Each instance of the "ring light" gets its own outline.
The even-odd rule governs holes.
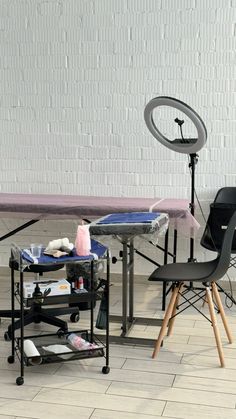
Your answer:
[[[174,98],[169,97],[165,96],[161,96],[152,99],[146,106],[144,112],[144,117],[147,127],[154,137],[161,143],[168,148],[172,150],[180,153],[189,154],[193,154],[199,151],[203,147],[206,142],[207,136],[207,131],[205,126],[202,120],[198,114],[189,106],[183,102]],[[165,137],[157,128],[153,119],[153,110],[160,106],[167,106],[172,107],[181,111],[187,116],[188,116],[195,126],[196,127],[198,138],[179,138],[172,141]],[[176,122],[182,125],[183,121],[179,121],[176,117]]]

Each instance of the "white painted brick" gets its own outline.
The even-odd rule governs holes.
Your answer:
[[[223,149],[214,149],[214,148],[210,150],[210,160],[215,161],[219,161],[223,162],[226,161],[230,163],[231,162],[235,162],[236,158],[236,150],[231,148]]]
[[[20,56],[34,56],[41,55],[39,56],[49,55],[50,53],[50,45],[47,41],[43,42],[37,41],[39,42],[32,42],[32,39],[29,37],[26,42],[21,42],[19,45],[19,52]],[[56,50],[54,53],[56,54]]]
[[[63,5],[61,2],[57,1],[58,2],[50,1],[44,1],[37,4],[37,9],[38,13],[42,16],[47,16],[58,17],[62,15],[63,11]]]
[[[199,24],[187,23],[189,24],[185,24],[165,25],[164,30],[164,38],[170,39],[183,38],[181,37],[191,38],[195,38],[198,36],[199,32]]]
[[[144,105],[146,104],[145,97],[144,95],[134,94],[114,94],[112,99],[112,106],[115,108],[131,108],[138,107],[144,109]]]
[[[217,52],[201,52],[200,55],[200,64],[204,63],[208,63],[210,65],[222,65],[228,63],[226,64],[232,65],[235,61],[235,57],[233,52],[227,51],[223,52],[225,51]]]
[[[76,176],[77,184],[82,184],[88,185],[86,184],[106,185],[107,183],[107,175],[104,173],[97,173],[96,176],[92,173],[91,172],[89,173],[76,173]]]
[[[95,94],[94,96],[90,95],[89,96],[85,96],[83,95],[81,99],[82,103],[82,107],[89,108],[108,108],[112,106],[112,95],[97,95]]]
[[[115,50],[115,44],[116,46],[117,42],[115,42],[107,40],[108,41],[93,42],[95,41],[83,41],[81,44],[81,50],[82,54],[111,54],[114,52],[120,52]],[[76,52],[73,53],[76,54],[80,51]],[[119,51],[122,52],[124,51]]]
[[[215,74],[215,78],[218,79],[223,79],[227,78],[234,79],[236,76],[236,69],[235,65],[231,64],[230,64],[226,66],[224,65],[220,65],[216,66]]]
[[[163,161],[156,161],[155,159],[154,164],[154,172],[156,177],[158,177],[160,173],[163,174],[171,174],[169,173],[178,174],[182,174],[186,173],[187,169],[187,164],[179,161],[167,161],[169,160]]]
[[[172,52],[176,52],[180,50],[180,43],[181,43],[180,39],[170,39],[172,40],[166,39],[158,39],[156,40],[147,40],[145,44],[146,44],[146,53],[156,54],[160,52],[161,51],[162,53],[167,51]],[[138,54],[138,51],[133,51],[137,54]],[[193,47],[190,49],[193,50]]]
[[[72,121],[72,124],[76,119],[78,122],[83,121],[88,121],[95,120],[96,118],[96,111],[95,109],[85,108],[66,108],[64,109],[65,119],[68,121]]]
[[[137,175],[132,173],[126,173],[124,174],[120,173],[114,174],[116,173],[110,173],[107,177],[107,184],[110,185],[131,185],[129,184],[137,185],[138,183]]]
[[[94,119],[100,121],[102,120],[110,122],[116,120],[122,121],[127,119],[127,114],[128,116],[127,109],[123,108],[114,108],[112,109],[99,109],[95,110]],[[87,109],[87,114],[91,113],[91,110]]]
[[[51,103],[50,98],[50,96],[46,94],[44,96],[43,94],[39,95],[32,95],[22,94],[19,96],[18,103],[21,105],[19,106],[27,107],[31,107],[35,108],[39,107],[50,107]]]
[[[149,173],[139,174],[139,184],[142,185],[152,186],[161,185],[167,185],[171,186],[171,175],[169,174],[163,174],[158,172],[158,174],[156,173]]]
[[[107,173],[114,172],[112,173],[122,172],[122,162],[115,159],[110,159],[108,160],[98,160],[100,161],[93,160],[92,163],[92,171],[94,172],[103,173],[103,172]]]
[[[94,134],[96,135],[92,135],[92,145],[95,146],[101,146],[104,148],[109,146],[110,147],[121,147],[121,146],[123,143],[122,139],[120,135],[112,135],[110,134],[108,139],[107,135],[98,135]]]
[[[68,95],[52,95],[51,100],[51,106],[53,107],[60,108],[58,107],[66,108],[64,107],[71,108],[76,108],[81,106],[81,97],[77,95],[74,95],[70,94]]]
[[[46,154],[45,154],[48,159],[72,159],[77,157],[78,153],[77,154],[77,149],[75,146],[73,147],[67,145],[65,140],[65,142],[64,147],[56,148],[50,145],[47,145]]]
[[[221,92],[232,91],[232,87],[230,84],[229,80],[198,80],[196,81],[197,91],[201,92],[206,92],[210,93],[214,91],[215,92]]]
[[[105,159],[109,157],[109,151],[107,148],[101,147],[91,146],[93,147],[78,147],[78,155],[80,159],[95,159],[99,160],[101,159]]]
[[[146,40],[151,40],[160,39],[163,37],[164,33],[164,25],[158,25],[158,27],[154,25],[152,26],[142,28],[136,27],[131,27],[131,40],[137,40],[141,41],[145,39]]]
[[[130,160],[123,160],[121,163],[123,172],[132,173],[140,173],[138,174],[148,173],[153,171],[153,161],[143,160],[134,160],[128,159]]]
[[[67,43],[67,42],[62,43],[56,42],[50,42],[47,46],[49,50],[49,55],[63,55],[67,56],[68,55],[80,54],[82,51],[82,42],[77,42],[73,43],[71,42]],[[42,55],[44,54],[39,54]]]
[[[225,23],[221,24],[220,23],[210,24],[204,23],[206,24],[200,24],[199,27],[199,31],[200,37],[204,37],[229,36],[233,36],[234,34],[234,27],[233,23],[228,23],[228,21],[226,26]]]
[[[74,154],[73,158],[65,160],[63,157],[59,160],[61,164],[61,168],[62,172],[68,172],[66,171],[78,173],[80,172],[87,173],[91,171],[92,162],[87,160],[83,160],[75,159],[75,154]],[[76,187],[77,189],[77,184]]]
[[[49,124],[47,121],[43,121],[43,124],[41,121],[27,120],[22,120],[20,123],[20,130],[21,134],[29,134],[40,133],[45,134],[49,133]]]
[[[179,41],[181,46],[181,50],[190,51],[196,50],[199,51],[208,50],[212,50],[212,51],[216,49],[216,42],[215,38],[204,38],[206,37],[200,38],[191,39],[185,38],[184,37],[177,41]]]
[[[112,122],[112,132],[116,134],[136,133],[137,134],[142,133],[146,133],[146,128],[145,124],[142,120],[140,121],[123,121],[115,122],[117,121]]]
[[[139,13],[128,12],[124,13],[115,13],[114,16],[113,21],[113,25],[120,27],[122,26],[125,27],[135,26],[140,27],[147,26],[149,18],[148,19],[149,14],[147,13]]]
[[[210,8],[206,8],[206,3],[203,8],[197,8],[193,10],[181,10],[181,20],[184,24],[200,22],[201,23],[205,23],[209,24],[215,23],[218,10],[214,7]]]
[[[179,10],[173,9],[165,10],[161,9],[156,11],[152,13],[148,13],[147,16],[147,24],[150,25],[154,26],[158,24],[165,24],[170,26],[175,25],[176,25],[176,22],[180,23],[181,19],[181,11]]]
[[[71,68],[84,68],[88,69],[89,68],[97,68],[98,66],[98,56],[94,54],[85,54],[81,55],[82,54],[78,55],[68,56],[68,67]]]
[[[99,60],[99,67],[104,68],[111,68],[109,67],[115,68],[126,67],[130,67],[132,63],[131,60],[131,58],[127,55],[119,54],[113,55],[100,55]]]
[[[89,134],[93,135],[100,131],[101,134],[105,134],[109,135],[112,131],[112,126],[111,122],[101,121],[84,121],[86,122],[81,122],[80,127],[81,125],[81,133],[84,134]]]
[[[1,57],[6,55],[9,56],[15,56],[19,55],[20,47],[19,49],[19,44],[15,42],[16,43],[11,43],[7,42],[9,43],[0,43],[0,51]]]
[[[201,9],[206,7],[209,9],[221,8],[222,6],[222,0],[207,0],[207,2],[204,0],[197,0],[196,3],[196,7]],[[223,0],[224,8],[230,8],[231,4],[231,0]]]
[[[63,81],[56,81],[46,82],[42,81],[44,82],[38,82],[34,83],[36,92],[38,94],[59,95],[59,94],[64,95],[67,93],[67,84]]]
[[[20,129],[20,125],[19,122],[16,121],[0,120],[0,129],[1,133],[19,133]]]
[[[216,21],[225,24],[223,23],[227,22],[227,24],[233,23],[234,25],[236,18],[236,5],[234,5],[234,7],[227,8],[223,7],[221,8],[217,8],[216,13]]]
[[[193,80],[175,80],[177,81],[171,80],[164,80],[162,84],[162,90],[166,92],[164,93],[167,95],[171,92],[173,92],[173,96],[175,96],[175,92],[176,93],[182,94],[182,92],[196,92],[196,82]]]
[[[6,120],[13,119],[11,118],[10,117],[10,110],[6,108],[0,108],[0,119]]]
[[[96,85],[98,88],[98,92],[102,94],[103,95],[111,94],[112,91],[113,98],[116,93],[120,95],[122,95],[127,94],[127,93],[129,90],[129,81],[125,79],[124,80],[110,81],[102,80],[104,81],[99,81]]]
[[[15,108],[10,108],[9,113],[10,111],[10,119],[13,120],[35,120],[36,118],[35,110],[31,108],[25,108],[17,107]]]
[[[110,69],[110,68],[108,69],[87,69],[83,74],[85,82],[90,81],[98,81],[100,82],[105,80],[106,81],[110,81],[114,80],[114,69]]]
[[[155,193],[154,187],[150,186],[137,186],[133,185],[135,186],[122,186],[122,193],[121,195],[125,197],[141,197],[145,198],[146,197],[150,197],[152,198],[156,196]]]
[[[177,79],[181,78],[182,71],[181,67],[165,66],[161,67],[159,67],[151,69],[147,69],[146,74],[146,79],[153,80],[153,83],[163,79],[166,80]]]
[[[91,95],[98,94],[100,91],[100,83],[95,81],[91,82],[87,81],[88,82],[82,82],[71,80],[67,82],[66,83],[66,93],[69,94],[73,94],[78,96],[85,95]],[[110,94],[110,89],[109,92]]]
[[[57,69],[66,68],[67,64],[66,56],[64,55],[53,55],[51,56],[38,56],[36,62],[36,67],[42,69],[52,68]]]
[[[82,15],[81,26],[81,27],[85,28],[92,27],[93,29],[102,27],[107,26],[105,27],[110,27],[114,26],[114,11],[110,14],[108,10],[105,12],[100,12],[90,15],[92,14],[86,15]]]
[[[130,29],[129,27],[125,28],[111,27],[107,26],[109,27],[102,27],[99,29],[98,30],[98,37],[99,41],[116,41],[116,39],[118,39],[122,41],[129,41],[130,39]]]
[[[89,42],[94,41],[92,42],[98,41],[99,31],[100,30],[96,29],[95,30],[91,27],[87,28],[78,27],[78,22],[76,27],[75,25],[75,28],[69,29],[66,30],[65,38],[67,43],[87,42],[88,40]],[[110,40],[108,36],[107,41],[109,41]]]
[[[34,23],[33,22],[29,22],[30,27],[32,24],[32,38],[30,38],[28,34],[27,39],[31,39],[35,42],[65,42],[67,38],[65,30],[60,28],[56,28],[51,25],[50,24],[50,20],[48,25],[43,23],[45,22],[43,21],[42,21],[36,26],[36,28]]]
[[[3,79],[0,83],[0,93],[9,94],[11,91],[18,95],[25,94],[35,94],[37,93],[36,88],[36,86],[34,82],[28,82],[20,81],[19,79],[19,82],[15,81],[12,80],[12,82],[9,80],[3,81]]]
[[[189,9],[194,9],[195,7],[195,0],[178,0],[178,1],[177,5],[175,0],[163,0],[161,4],[161,8],[164,9],[170,10],[177,9],[184,9],[182,10]],[[197,7],[201,7],[200,5],[199,3]],[[204,6],[202,6],[203,8],[205,5],[204,3]],[[198,1],[200,0],[196,0]]]
[[[154,12],[160,9],[161,7],[161,0],[146,0],[145,3],[141,0],[128,0],[127,3],[127,7],[128,11],[134,12],[137,13],[144,13],[148,11],[150,12]]]
[[[129,160],[130,158],[140,160],[141,158],[141,149],[132,147],[129,147],[129,144],[124,144],[124,146],[122,147],[110,147],[109,153],[109,157],[112,159],[114,159]]]
[[[78,133],[80,131],[80,127],[79,122],[73,121],[53,121],[49,123],[49,131],[54,134],[65,134],[65,135]]]
[[[236,46],[236,41],[235,37],[218,37],[218,35],[215,39],[215,47],[216,51],[222,51],[220,50],[226,51],[226,50],[230,51],[235,50]]]
[[[95,14],[105,13],[109,12],[116,13],[123,13],[125,12],[127,7],[126,4],[127,3],[126,0],[118,0],[120,1],[114,0],[104,0],[102,1],[95,1],[94,4],[94,8]]]

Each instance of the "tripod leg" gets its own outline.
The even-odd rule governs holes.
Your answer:
[[[221,317],[228,339],[229,343],[232,343],[233,341],[232,335],[228,325],[227,319],[225,313],[221,299],[218,291],[217,286],[215,282],[212,283],[212,288],[213,294],[215,298],[217,305],[219,309],[219,314],[220,312]]]

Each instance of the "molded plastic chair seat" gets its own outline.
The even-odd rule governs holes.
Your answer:
[[[180,263],[167,264],[155,270],[149,278],[152,281],[164,281],[173,282],[173,289],[171,298],[165,314],[160,332],[152,355],[153,359],[159,351],[167,326],[169,335],[172,330],[180,296],[184,297],[185,302],[200,311],[196,306],[192,296],[187,300],[186,294],[192,291],[191,288],[186,293],[186,289],[182,292],[185,282],[199,282],[203,284],[204,299],[207,299],[210,314],[211,322],[214,332],[221,366],[224,367],[224,359],[223,350],[216,318],[212,295],[215,300],[225,328],[229,343],[232,343],[232,337],[227,322],[223,307],[215,281],[221,279],[227,271],[230,261],[232,241],[236,224],[236,210],[232,216],[223,237],[222,246],[218,255],[214,260],[208,262]],[[197,302],[199,299],[199,293],[197,293]],[[193,287],[193,294],[195,291]]]

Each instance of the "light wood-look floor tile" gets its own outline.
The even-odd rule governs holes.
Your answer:
[[[219,323],[222,336],[226,361],[226,368],[220,368],[212,327],[197,313],[191,309],[177,316],[172,336],[166,338],[156,360],[151,359],[152,348],[122,345],[110,345],[110,362],[111,370],[108,375],[102,374],[101,369],[105,363],[103,358],[88,359],[55,364],[42,365],[25,368],[25,385],[17,387],[15,380],[19,373],[19,364],[18,360],[13,364],[8,364],[7,359],[11,350],[11,343],[4,341],[3,335],[9,323],[9,319],[5,318],[0,324],[0,418],[15,419],[52,419],[56,418],[109,419],[146,419],[150,418],[207,419],[236,419],[236,362],[236,340],[229,346],[219,317]],[[146,281],[135,283],[135,314],[159,319],[163,318],[163,313],[160,309],[161,303],[161,286]],[[136,325],[129,334],[132,336],[157,339],[160,328],[146,324]],[[121,283],[114,281],[111,291],[111,313],[121,314]],[[56,331],[54,327],[41,323],[28,325],[25,333],[33,334]],[[2,276],[3,292],[0,297],[0,308],[9,307],[9,278]],[[89,312],[81,312],[81,319],[78,324],[69,322],[71,331],[88,327]],[[226,310],[232,332],[236,335],[236,307]],[[110,325],[112,333],[120,335],[120,325],[115,323]],[[98,313],[99,303],[94,311]],[[63,316],[67,321],[69,316]],[[204,307],[205,313],[208,307]]]

